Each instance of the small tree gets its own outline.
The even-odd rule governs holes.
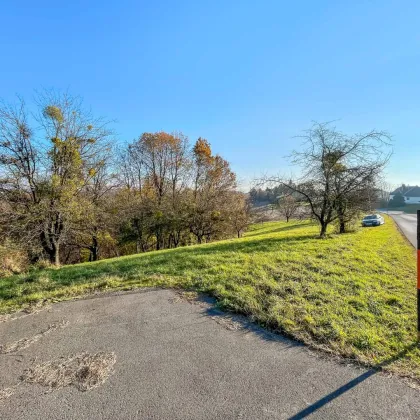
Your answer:
[[[283,217],[286,219],[286,222],[289,222],[290,218],[291,218],[296,215],[300,205],[298,201],[293,195],[286,195],[279,198],[277,204],[278,209]]]
[[[313,216],[320,226],[320,237],[325,237],[329,224],[341,216],[343,221],[349,208],[346,203],[351,203],[355,205],[355,198],[358,192],[365,189],[368,184],[370,188],[374,186],[390,156],[388,149],[390,137],[386,132],[373,130],[365,134],[347,135],[338,131],[328,123],[316,123],[302,136],[304,141],[302,150],[293,152],[293,163],[301,168],[301,177],[294,182],[273,178],[268,180],[277,183],[281,183],[308,203]],[[345,222],[340,230],[345,232]]]
[[[229,219],[230,223],[236,234],[239,239],[242,235],[242,234],[249,224],[251,216],[251,204],[250,199],[247,199],[245,194],[238,192],[232,192],[230,199],[230,203],[228,209],[230,214]]]

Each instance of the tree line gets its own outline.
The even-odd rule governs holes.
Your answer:
[[[91,111],[85,109],[80,98],[48,91],[37,95],[37,112],[30,113],[23,99],[12,105],[3,103],[0,108],[0,244],[3,250],[17,250],[31,263],[46,260],[55,265],[97,260],[103,258],[206,242],[235,235],[239,237],[248,224],[249,206],[246,196],[237,190],[236,177],[228,162],[219,155],[214,154],[208,141],[200,137],[193,145],[183,133],[143,133],[134,141],[123,145],[117,141],[108,121],[94,116]]]

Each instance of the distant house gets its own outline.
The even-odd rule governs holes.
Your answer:
[[[418,186],[407,186],[403,185],[395,190],[390,194],[390,200],[393,199],[396,194],[401,194],[404,198],[406,204],[419,204],[420,202],[420,187]]]

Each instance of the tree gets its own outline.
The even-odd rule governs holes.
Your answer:
[[[129,159],[124,164],[124,177],[137,191],[141,199],[144,194],[144,189],[148,189],[149,203],[147,207],[149,228],[154,230],[154,235],[156,239],[156,249],[163,249],[165,241],[177,246],[180,239],[180,232],[186,224],[184,217],[178,217],[185,213],[183,209],[181,198],[186,188],[190,165],[188,139],[181,133],[170,134],[163,132],[156,133],[143,133],[137,141],[129,145],[126,155]],[[135,219],[145,221],[144,214],[139,218]]]
[[[390,138],[386,132],[373,130],[365,134],[347,135],[338,131],[328,123],[315,123],[302,137],[304,141],[302,150],[293,152],[293,163],[301,168],[301,176],[295,182],[287,181],[277,178],[271,178],[270,181],[280,183],[307,202],[311,210],[312,215],[318,222],[320,226],[320,237],[325,237],[329,224],[340,218],[340,231],[344,232],[349,209],[360,209],[366,204],[367,196],[359,196],[359,192],[372,190],[390,156],[389,148]],[[360,197],[362,199],[356,201],[356,197]]]
[[[231,194],[235,191],[236,185],[236,176],[231,170],[228,162],[218,155],[212,156],[210,145],[206,140],[199,138],[195,144],[193,150],[193,192],[190,207],[189,224],[190,232],[195,236],[198,243],[202,243],[203,239],[209,241],[215,236],[220,235],[227,221],[229,212],[228,205]]]
[[[251,204],[251,200],[247,198],[245,194],[240,192],[235,192],[230,195],[229,212],[229,221],[239,239],[242,235],[242,234],[247,227],[250,223],[252,205]]]
[[[38,96],[36,119],[29,114],[23,101],[16,106],[0,105],[0,244],[12,244],[16,249],[25,251],[32,263],[38,259],[46,257],[53,264],[93,261],[111,256],[169,248],[227,237],[234,234],[240,236],[247,224],[248,205],[244,195],[236,191],[236,178],[228,162],[218,155],[213,155],[209,142],[201,138],[191,147],[187,137],[180,133],[144,133],[136,140],[120,148],[118,159],[114,160],[114,151],[111,146],[112,134],[103,119],[94,118],[91,113],[83,108],[80,99],[47,91]]]
[[[388,208],[389,206],[391,192],[395,190],[395,186],[384,180],[381,180],[378,182],[376,194],[378,198],[378,201],[377,206],[381,208]]]
[[[72,225],[71,227],[74,232],[76,245],[89,251],[89,261],[97,261],[100,256],[101,245],[106,241],[110,241],[111,235],[111,231],[115,230],[114,216],[114,200],[110,200],[111,197],[110,192],[114,190],[117,186],[116,175],[110,170],[111,164],[112,151],[111,147],[105,147],[96,155],[95,169],[90,169],[90,179],[88,179],[83,192],[78,198],[79,210],[72,219]]]
[[[107,122],[99,118],[94,118],[90,112],[83,109],[81,99],[48,91],[38,95],[37,102],[39,112],[36,117],[39,127],[36,131],[30,127],[25,104],[21,99],[16,107],[4,105],[0,108],[0,199],[7,203],[7,211],[2,222],[7,223],[5,235],[27,241],[33,249],[40,247],[52,263],[60,265],[60,248],[69,232],[73,217],[80,211],[79,199],[83,194],[87,185],[97,172],[99,162],[96,158],[99,152],[104,148],[111,134],[107,127]]]
[[[400,207],[404,207],[406,204],[404,196],[399,192],[397,192],[389,202],[389,207],[393,208]]]
[[[293,195],[289,194],[281,197],[278,199],[277,206],[280,212],[285,219],[286,217],[286,222],[289,222],[290,218],[291,218],[296,215],[297,212],[300,206],[299,202]]]

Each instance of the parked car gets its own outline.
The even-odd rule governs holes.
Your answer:
[[[366,227],[371,226],[379,226],[384,224],[385,222],[384,218],[381,215],[377,214],[373,214],[375,215],[371,215],[365,216],[363,220],[362,221],[362,226]]]

